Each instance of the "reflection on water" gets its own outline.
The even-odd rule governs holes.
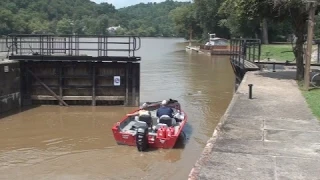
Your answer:
[[[133,108],[117,107],[73,107],[43,106],[27,110],[27,111],[0,119],[0,179],[186,179],[190,170],[198,157],[220,118],[226,109],[233,93],[234,76],[227,57],[211,57],[206,55],[190,54],[184,50],[185,43],[180,39],[143,38],[142,43],[142,49],[136,53],[142,57],[141,68],[141,101],[153,101],[171,98],[177,98],[181,103],[189,118],[188,123],[184,129],[188,138],[187,143],[183,148],[164,150],[157,150],[141,153],[137,151],[135,147],[120,146],[115,143],[111,130],[112,125],[126,113],[130,112]]]

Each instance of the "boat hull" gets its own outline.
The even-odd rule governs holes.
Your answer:
[[[148,141],[148,147],[150,148],[154,148],[159,149],[157,148],[166,149],[170,149],[174,148],[175,145],[178,139],[178,135],[177,137],[170,138],[166,139],[166,138],[164,139],[156,138],[155,141]],[[126,137],[124,138],[119,137],[117,141],[116,141],[118,145],[136,146],[136,140],[135,136],[131,136],[130,138],[126,138],[130,136],[131,135],[125,134],[127,135],[122,134],[121,136],[122,136]],[[152,137],[153,136],[149,136],[148,139],[151,139]],[[115,136],[117,136],[116,134]]]

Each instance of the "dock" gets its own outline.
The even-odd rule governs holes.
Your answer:
[[[209,139],[199,159],[190,173],[189,180],[204,179],[224,180],[227,179],[250,179],[254,180],[259,179],[269,180],[286,179],[319,179],[320,173],[320,159],[319,155],[320,143],[320,126],[319,121],[311,112],[294,79],[295,75],[295,71],[285,70],[287,71],[267,72],[261,72],[255,71],[246,73],[228,108],[214,132],[212,138]],[[252,95],[252,99],[249,99],[248,88],[249,83],[253,85]]]
[[[251,61],[240,58],[241,59],[232,58],[230,59],[231,63],[240,68],[242,68],[246,70],[247,71],[255,71],[260,69],[260,68],[255,62],[251,62]]]
[[[211,52],[206,50],[202,50],[201,51],[200,46],[186,46],[186,51],[195,52],[201,54],[211,55]]]
[[[225,49],[206,49],[202,47],[204,46],[186,46],[186,51],[189,51],[203,54],[212,55],[234,55],[238,53],[239,52],[232,52],[229,48]]]

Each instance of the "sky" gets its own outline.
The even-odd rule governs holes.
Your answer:
[[[142,1],[142,3],[153,2],[161,2],[165,0],[90,0],[95,2],[98,3],[105,2],[113,4],[116,8],[116,9],[129,6],[141,3]],[[179,1],[191,1],[189,0],[176,0]]]

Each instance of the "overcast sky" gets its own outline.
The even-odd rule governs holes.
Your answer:
[[[137,4],[141,2],[145,3],[150,2],[161,2],[166,0],[90,0],[93,1],[97,3],[105,2],[113,4],[117,9],[120,8],[128,6]],[[191,1],[189,0],[177,0],[180,1]]]

